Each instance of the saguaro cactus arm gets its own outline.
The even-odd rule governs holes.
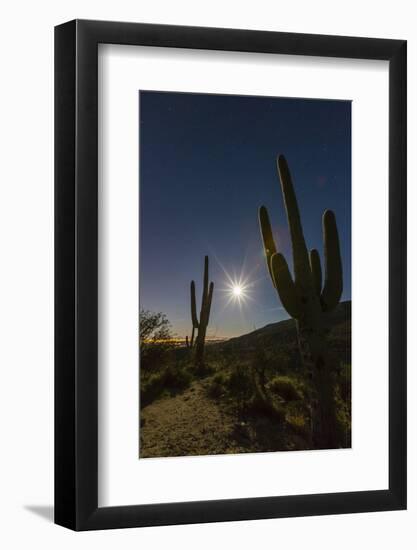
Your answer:
[[[203,283],[203,289],[201,305],[200,316],[200,322],[202,321],[205,315],[205,310],[207,306],[208,294],[209,290],[208,275],[208,256],[205,256],[204,268]]]
[[[186,347],[190,349],[193,348],[194,340],[195,328],[193,325],[192,329],[191,338],[189,339],[187,334],[186,336]]]
[[[213,283],[210,283],[210,287],[208,293],[205,304],[202,310],[200,318],[200,325],[207,326],[208,324],[210,313],[212,297],[214,285]]]
[[[318,296],[320,296],[322,287],[322,274],[320,258],[318,251],[315,249],[310,250],[310,266],[313,278],[313,282],[315,290]]]
[[[207,300],[206,311],[206,318],[205,320],[207,325],[209,318],[211,309],[212,299],[214,288],[214,284],[215,283],[211,282],[209,288]]]
[[[271,262],[271,268],[273,281],[277,290],[283,306],[292,317],[298,318],[301,313],[301,306],[294,281],[293,280],[286,261],[283,255],[279,253],[275,253],[272,257]]]
[[[270,222],[268,212],[265,206],[261,206],[259,210],[259,221],[264,248],[264,251],[268,268],[272,281],[275,285],[273,274],[271,268],[271,259],[273,255],[277,252],[273,236]]]
[[[201,316],[197,317],[195,293],[195,284],[193,280],[191,283],[191,313],[193,329],[190,345],[191,348],[195,329],[199,330],[195,339],[195,345],[196,349],[195,360],[197,366],[203,366],[203,361],[204,351],[206,332],[209,321],[212,300],[214,287],[214,283],[212,281],[209,285],[209,274],[208,276],[209,261],[208,256],[205,256],[203,282],[203,288],[200,315]]]
[[[191,281],[190,289],[191,295],[191,315],[193,328],[197,328],[198,330],[199,324],[196,309],[195,285],[195,281]]]
[[[335,216],[332,211],[326,210],[323,215],[324,256],[325,258],[325,280],[321,300],[323,311],[330,311],[334,309],[339,302],[343,288],[343,277],[342,264],[340,252],[338,233]]]
[[[311,274],[309,262],[309,257],[303,233],[299,210],[289,169],[285,157],[281,154],[278,158],[277,165],[280,178],[282,191],[286,210],[292,245],[294,270],[296,284],[304,287],[309,285],[311,281]]]
[[[297,318],[300,313],[300,306],[295,284],[293,280],[287,263],[284,257],[281,253],[277,253],[275,244],[272,233],[268,212],[265,206],[259,208],[259,220],[265,255],[268,268],[272,282],[278,293],[283,306],[291,316]]]

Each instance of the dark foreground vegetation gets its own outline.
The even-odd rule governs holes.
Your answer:
[[[223,342],[206,344],[204,364],[197,368],[193,355],[194,350],[179,343],[172,336],[168,321],[163,315],[141,311],[140,417],[140,457],[175,456],[316,449],[320,447],[313,443],[311,421],[311,380],[301,361],[295,324],[293,319],[269,325],[246,335]],[[341,448],[351,447],[351,302],[342,302],[328,315],[326,335],[327,346],[335,367],[332,373],[338,430],[336,447]]]

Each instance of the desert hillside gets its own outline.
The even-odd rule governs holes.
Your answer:
[[[170,350],[163,354],[152,371],[141,372],[140,458],[195,455],[300,450],[310,449],[309,398],[309,381],[300,360],[294,320],[284,320],[229,340],[207,345],[205,369],[197,372],[193,363],[192,351],[184,347]],[[351,302],[342,302],[328,318],[327,341],[334,365],[335,398],[340,428],[339,447],[350,447],[351,365]]]

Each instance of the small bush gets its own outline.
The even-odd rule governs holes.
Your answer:
[[[190,385],[192,380],[192,376],[190,372],[184,367],[178,366],[174,366],[170,365],[165,371],[163,375],[163,382],[165,386],[168,390],[175,390],[184,389]]]
[[[300,392],[297,388],[297,386],[293,379],[289,377],[285,376],[275,376],[267,385],[268,389],[275,394],[279,396],[282,400],[288,402],[301,400],[302,396]]]
[[[214,366],[206,361],[205,362],[197,367],[194,368],[194,375],[200,378],[205,378],[213,374],[216,370]]]
[[[155,373],[163,370],[168,363],[175,348],[170,323],[165,314],[161,313],[155,313],[141,308],[139,318],[139,339],[140,361],[140,368],[141,372]]]
[[[239,419],[247,407],[254,394],[254,385],[250,369],[247,364],[237,363],[233,365],[229,381],[229,391],[232,398],[235,400],[237,416]]]
[[[229,381],[229,388],[232,394],[237,395],[242,402],[250,398],[253,392],[253,382],[248,367],[239,363],[232,368],[232,370]]]
[[[340,395],[341,399],[350,405],[351,397],[351,364],[342,363],[338,380]]]
[[[280,403],[270,400],[268,396],[257,393],[248,404],[248,410],[253,414],[258,415],[260,414],[274,420],[281,422],[285,421],[285,412],[284,407]]]
[[[303,415],[299,413],[295,413],[291,412],[292,413],[287,413],[286,418],[287,422],[295,429],[299,430],[303,433],[305,431],[308,419]]]
[[[162,373],[155,373],[145,378],[141,376],[140,393],[140,400],[141,408],[149,404],[162,394],[163,390],[164,390],[163,386]]]
[[[170,365],[160,372],[141,377],[141,385],[140,389],[141,407],[146,406],[159,397],[166,393],[173,394],[188,387],[192,381],[192,376],[188,370],[185,367],[177,365],[176,366]]]
[[[226,392],[228,388],[229,378],[224,372],[217,372],[212,378],[208,387],[208,393],[210,397],[217,398],[221,397]]]
[[[351,365],[347,363],[342,363],[338,377],[335,395],[336,408],[336,412],[338,423],[338,432],[340,446],[345,447],[351,447]]]

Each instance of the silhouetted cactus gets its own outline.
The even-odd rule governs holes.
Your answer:
[[[313,249],[308,253],[303,233],[298,206],[286,159],[281,155],[278,159],[278,168],[292,244],[294,279],[291,274],[287,263],[283,255],[277,251],[273,237],[267,209],[263,206],[259,209],[259,220],[268,269],[273,283],[278,293],[283,306],[296,321],[299,345],[303,362],[311,378],[313,389],[311,405],[312,435],[313,444],[317,447],[330,448],[337,446],[337,426],[331,363],[326,343],[325,332],[325,315],[336,307],[339,302],[343,289],[342,267],[336,221],[333,211],[326,210],[323,215],[323,225],[325,272],[324,286],[322,288],[322,276],[319,253]]]
[[[197,316],[195,288],[195,282],[191,280],[191,315],[193,328],[189,347],[193,347],[195,328],[198,331],[195,340],[195,362],[197,367],[202,367],[204,364],[204,353],[206,332],[209,321],[212,299],[214,286],[214,282],[208,283],[209,275],[208,276],[209,261],[208,256],[205,256],[203,283],[203,289],[200,315],[199,320]],[[188,341],[188,336],[185,340]]]
[[[191,336],[190,340],[186,334],[186,346],[188,349],[192,349],[194,344],[194,340],[195,328],[193,325]]]

